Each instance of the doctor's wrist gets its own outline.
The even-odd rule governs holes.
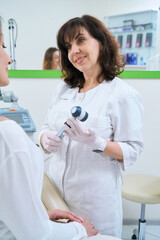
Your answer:
[[[97,137],[95,142],[95,146],[91,147],[94,149],[92,151],[97,153],[104,152],[105,149],[107,145],[107,141],[104,139],[100,137]]]
[[[43,133],[40,138],[40,146],[42,150],[43,150],[45,154],[50,154],[49,150],[48,152],[47,149],[45,149],[43,142],[44,133]]]

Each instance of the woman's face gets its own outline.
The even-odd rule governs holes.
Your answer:
[[[100,42],[91,36],[87,30],[83,27],[81,27],[79,32],[76,33],[74,38],[70,43],[68,39],[64,39],[66,40],[65,43],[66,47],[68,50],[68,58],[69,60],[73,65],[76,68],[80,71],[84,73],[86,73],[94,70],[95,71],[100,71],[101,68],[99,63],[98,60],[101,46]]]
[[[60,69],[60,55],[59,51],[55,51],[52,55],[52,69]]]
[[[8,65],[11,64],[11,60],[9,56],[7,54],[4,49],[4,42],[3,37],[0,33],[0,87],[5,86],[7,86],[9,84],[8,73]]]

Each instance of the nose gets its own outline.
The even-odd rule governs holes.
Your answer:
[[[80,51],[79,46],[77,44],[73,44],[72,47],[71,51],[73,52],[71,53],[79,53]]]
[[[8,58],[8,64],[9,66],[12,62],[11,58],[9,56]]]

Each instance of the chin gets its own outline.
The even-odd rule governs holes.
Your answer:
[[[85,73],[86,71],[86,69],[83,69],[81,68],[77,70],[81,71],[79,72]]]
[[[2,78],[2,80],[0,76],[0,87],[4,87],[9,85],[9,81],[8,77],[6,78]]]

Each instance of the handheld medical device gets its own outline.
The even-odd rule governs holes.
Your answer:
[[[71,113],[73,117],[78,119],[79,120],[83,122],[87,120],[88,116],[88,113],[86,111],[82,110],[83,109],[79,106],[75,106],[71,109]],[[59,132],[58,131],[57,136],[61,138],[62,139],[64,137],[63,132],[65,131],[64,128],[61,128]],[[63,123],[70,127],[67,123],[68,122]]]
[[[18,104],[18,97],[12,92],[14,91],[4,91],[0,90],[0,100],[2,100],[5,102],[11,102],[12,104],[10,108],[0,108],[0,116],[2,116],[8,118],[17,122],[24,130],[29,136],[35,132],[36,132],[36,128],[28,110],[26,109],[21,108]]]

